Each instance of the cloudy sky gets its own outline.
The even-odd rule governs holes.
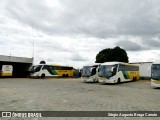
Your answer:
[[[1,0],[0,9],[0,55],[9,55],[23,57],[34,57],[34,64],[38,64],[40,60],[44,60],[48,63],[54,63],[79,67],[83,66],[85,64],[95,62],[96,53],[105,48],[111,48],[118,46],[126,50],[129,57],[129,62],[135,62],[160,61],[160,0]]]

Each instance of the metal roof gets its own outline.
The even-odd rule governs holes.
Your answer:
[[[8,56],[0,55],[0,62],[10,62],[23,63],[32,63],[33,62],[33,58],[17,57],[13,56]]]

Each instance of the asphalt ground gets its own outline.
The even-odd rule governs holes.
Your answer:
[[[141,80],[134,82],[130,82],[119,84],[111,85],[113,84],[89,83],[84,83],[81,79],[71,78],[64,79],[60,78],[37,79],[21,78],[0,78],[0,111],[160,111],[160,89],[155,89],[151,88],[149,80]],[[31,119],[35,120],[48,119],[69,120],[80,119],[78,120],[84,119],[88,120],[115,119],[132,119],[132,120],[136,119],[140,120],[142,119],[149,120],[155,119],[159,120],[160,118],[143,117],[126,118],[94,117],[80,117],[76,118],[70,117],[51,117],[53,118],[47,117],[49,118],[0,118],[0,120],[17,119],[19,120],[24,119]]]

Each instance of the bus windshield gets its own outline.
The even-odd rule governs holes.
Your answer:
[[[156,64],[152,65],[152,76],[151,74],[152,79],[159,80],[160,80],[160,64]]]
[[[39,66],[33,66],[35,67],[31,69],[35,72],[39,72],[41,69],[42,65],[37,65]]]
[[[87,77],[92,75],[92,68],[96,68],[92,66],[84,66],[82,70],[82,76]]]
[[[115,65],[102,65],[101,67],[100,65],[99,71],[99,75],[100,77],[104,77],[109,79],[111,77],[116,74],[117,66]]]

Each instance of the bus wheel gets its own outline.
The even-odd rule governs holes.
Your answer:
[[[62,77],[65,77],[65,74],[63,74]]]
[[[120,78],[118,78],[117,83],[118,84],[122,83],[121,82]]]
[[[64,75],[67,77],[68,77],[68,74]]]
[[[45,74],[42,74],[41,77],[42,79],[45,78]]]
[[[136,81],[138,79],[135,77],[133,77],[133,81]]]

